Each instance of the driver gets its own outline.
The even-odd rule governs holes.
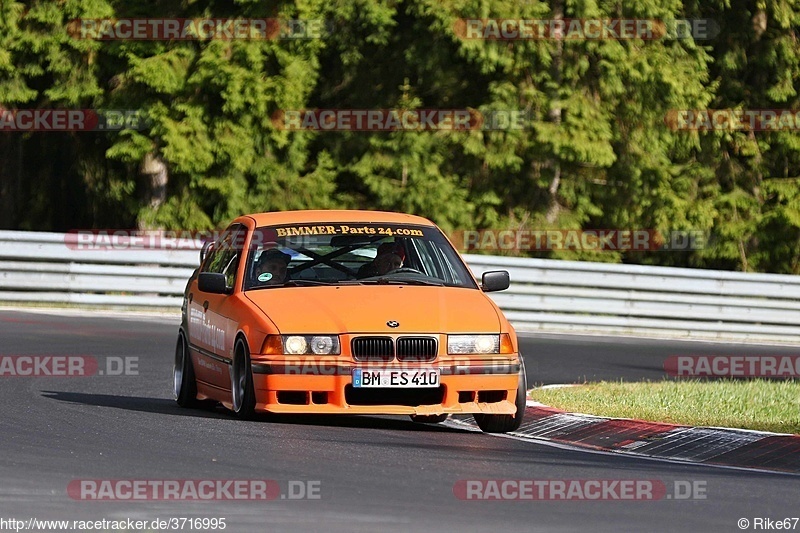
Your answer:
[[[275,249],[270,249],[262,252],[257,261],[254,267],[254,277],[259,285],[280,285],[285,282],[287,275],[287,268],[292,256]]]
[[[364,265],[358,270],[358,278],[363,278],[377,276],[381,276],[398,269],[402,267],[405,258],[405,254],[401,246],[397,244],[387,242],[380,245],[377,250],[377,255],[371,262]]]

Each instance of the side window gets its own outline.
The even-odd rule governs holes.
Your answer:
[[[220,273],[225,274],[228,287],[234,287],[236,274],[242,250],[246,228],[240,224],[236,224],[227,229],[218,242],[216,242],[202,267],[202,272]]]
[[[424,241],[418,242],[413,240],[412,242],[422,264],[424,273],[429,276],[438,278],[449,284],[464,285],[460,277],[454,269],[452,260],[438,243]]]
[[[420,270],[426,274],[431,276],[440,277],[429,252],[429,249],[421,243],[417,243],[412,240],[411,243],[418,257],[422,267]]]

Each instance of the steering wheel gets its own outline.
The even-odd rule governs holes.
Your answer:
[[[424,273],[416,269],[409,267],[403,267],[387,272],[387,274],[385,275],[400,273],[413,273],[422,275],[426,275]]]

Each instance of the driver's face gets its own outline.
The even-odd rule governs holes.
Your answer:
[[[403,263],[402,259],[397,255],[393,253],[389,253],[376,257],[376,268],[380,276],[383,275],[394,270],[401,268]]]
[[[287,265],[280,261],[267,261],[259,265],[256,269],[256,277],[264,273],[268,272],[272,274],[272,277],[266,284],[280,284],[284,282],[287,271]]]

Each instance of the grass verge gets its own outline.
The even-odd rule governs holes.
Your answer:
[[[800,434],[800,381],[794,380],[773,381],[758,379],[754,380],[728,380],[706,381],[698,380],[647,382],[601,382],[554,389],[533,389],[529,394],[530,398],[543,404],[567,411],[607,417],[630,418],[695,426],[713,426],[750,429],[783,433]]]

